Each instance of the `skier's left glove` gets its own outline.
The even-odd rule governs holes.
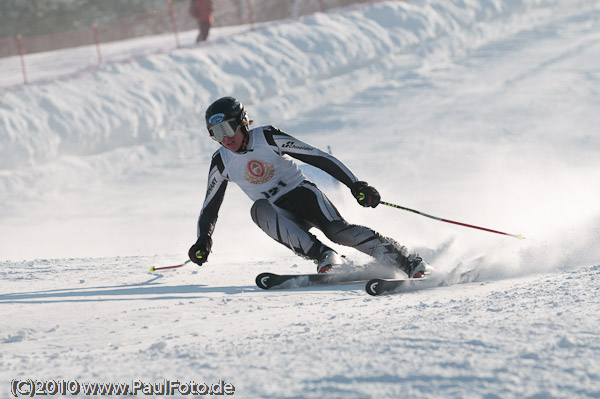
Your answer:
[[[189,249],[188,255],[191,261],[195,263],[200,266],[206,262],[212,246],[212,241],[211,236],[205,235],[198,238],[197,242]]]
[[[381,199],[380,195],[374,187],[370,186],[366,182],[362,181],[357,181],[350,186],[352,194],[360,205],[364,207],[371,207],[375,208],[379,203]]]

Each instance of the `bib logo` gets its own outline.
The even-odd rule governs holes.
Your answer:
[[[245,173],[246,180],[253,184],[260,184],[264,183],[268,181],[273,177],[274,173],[274,167],[272,164],[255,160],[251,160],[253,161],[248,162]]]

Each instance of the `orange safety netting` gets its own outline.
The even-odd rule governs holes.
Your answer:
[[[26,54],[83,46],[122,40],[143,36],[172,32],[192,30],[198,28],[197,22],[189,14],[189,2],[171,2],[165,1],[164,5],[147,12],[110,21],[98,22],[95,26],[58,33],[22,37],[20,50],[18,37],[10,37],[0,38],[0,57],[19,56],[21,51]],[[296,18],[313,13],[325,11],[332,8],[345,6],[357,3],[366,3],[370,0],[212,0],[215,6],[213,27],[217,27],[258,23],[289,18]]]

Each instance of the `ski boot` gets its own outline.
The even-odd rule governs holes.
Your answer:
[[[435,270],[431,266],[424,262],[422,258],[418,254],[414,253],[407,257],[403,257],[400,261],[400,268],[411,278],[422,278],[426,275],[430,274]]]
[[[317,273],[327,273],[334,269],[339,268],[343,263],[342,259],[335,251],[330,249],[331,250],[327,250],[321,254],[317,263]]]
[[[409,278],[421,278],[428,274],[432,273],[435,270],[429,265],[416,253],[408,254],[407,248],[392,240],[390,242],[384,243],[375,248],[373,255],[375,258],[384,263],[397,268],[407,274]]]

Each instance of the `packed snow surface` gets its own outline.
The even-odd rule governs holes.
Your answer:
[[[600,398],[600,200],[600,2],[593,0],[417,0],[363,5],[255,27],[215,32],[210,42],[162,52],[146,52],[149,38],[108,45],[108,61],[95,70],[86,69],[64,75],[70,53],[63,51],[35,56],[32,66],[33,84],[18,87],[20,72],[17,58],[0,59],[0,300],[0,397],[10,397],[14,379],[125,383],[177,381],[211,385],[220,381],[234,387],[233,398]],[[315,178],[348,221],[371,227],[421,253],[447,280],[440,287],[431,280],[383,297],[368,297],[362,284],[263,291],[253,284],[257,273],[313,273],[315,264],[295,256],[261,232],[250,220],[250,199],[230,184],[215,232],[213,251],[207,263],[151,274],[149,267],[181,264],[195,238],[196,220],[203,201],[210,158],[217,146],[204,129],[204,110],[215,98],[234,95],[244,103],[256,125],[272,124],[337,156],[361,179],[378,188],[384,200],[447,219],[526,236],[525,240],[441,222],[389,207],[361,208],[346,189],[317,174]],[[455,267],[478,272],[475,281],[456,285],[451,277]],[[358,264],[370,262],[366,255],[331,244]],[[159,50],[172,37],[155,37]],[[74,49],[73,58],[94,49]]]

